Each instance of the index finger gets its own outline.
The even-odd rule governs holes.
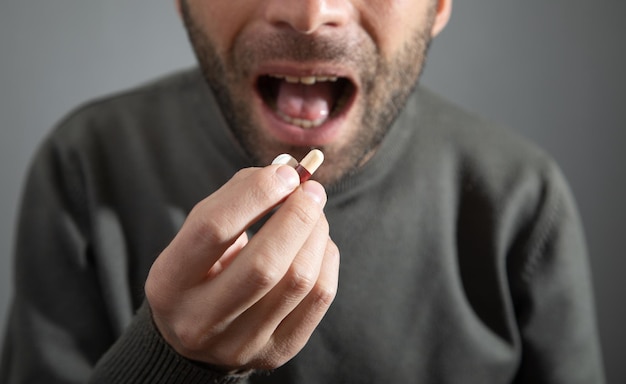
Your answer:
[[[299,177],[296,171],[289,166],[272,165],[262,168],[241,170],[217,191],[197,204],[190,213],[178,234],[157,260],[159,268],[166,268],[170,281],[180,286],[190,286],[205,278],[208,270],[248,227],[266,214],[289,195],[299,184]]]
[[[314,181],[308,181],[294,192],[263,226],[241,251],[231,264],[205,288],[203,297],[221,297],[220,303],[210,302],[216,313],[231,318],[235,318],[253,305],[270,291],[283,277],[317,226],[320,220],[326,220],[323,216],[323,208],[326,202],[326,195],[322,185]],[[328,239],[328,232],[322,239],[316,239],[325,243]]]

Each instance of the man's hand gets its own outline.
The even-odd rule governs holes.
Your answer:
[[[220,189],[194,207],[178,234],[157,259],[151,269],[146,284],[146,295],[157,327],[166,341],[180,354],[190,359],[210,364],[226,372],[253,369],[273,369],[285,363],[301,350],[331,304],[336,292],[339,264],[339,251],[329,236],[328,224],[323,212],[326,196],[323,186],[314,181],[308,181],[299,186],[298,174],[290,167],[273,165],[268,167],[242,170]],[[248,239],[245,230],[279,204],[279,208],[252,239]]]

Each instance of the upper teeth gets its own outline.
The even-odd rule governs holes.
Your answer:
[[[295,84],[300,83],[307,85],[312,85],[318,82],[324,82],[328,81],[335,82],[337,81],[338,77],[334,76],[307,76],[299,77],[295,76],[275,75],[270,75],[273,77],[284,80],[289,83]]]

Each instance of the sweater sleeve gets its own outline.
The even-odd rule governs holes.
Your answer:
[[[2,364],[0,368],[0,382],[8,384],[29,383],[142,383],[230,383],[243,381],[243,376],[227,376],[218,374],[175,353],[162,339],[152,323],[150,314],[145,304],[124,328],[120,328],[119,319],[114,319],[107,305],[107,291],[101,285],[102,275],[94,256],[89,213],[89,200],[80,156],[49,139],[40,150],[31,167],[22,196],[15,248],[14,294],[3,351]]]
[[[131,324],[123,335],[108,351],[99,362],[89,383],[190,383],[218,383],[222,384],[237,383],[242,381],[249,375],[224,375],[214,372],[199,364],[188,360],[177,354],[162,338],[153,324],[148,304],[144,302]]]
[[[603,383],[604,379],[596,322],[587,252],[582,227],[573,198],[560,171],[554,165],[547,173],[542,202],[530,235],[522,251],[524,260],[512,279],[517,305],[517,320],[520,328],[522,357],[516,383],[550,384]]]

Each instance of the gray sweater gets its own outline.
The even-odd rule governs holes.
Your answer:
[[[84,106],[61,123],[43,144],[33,162],[24,191],[15,250],[15,292],[3,354],[0,381],[4,383],[63,383],[84,382],[115,383],[205,383],[209,382],[292,383],[603,383],[603,377],[585,244],[574,202],[560,171],[544,153],[513,134],[462,111],[424,89],[418,87],[375,156],[363,168],[328,189],[329,198],[325,211],[342,258],[338,293],[333,305],[303,350],[293,360],[277,370],[240,377],[224,375],[177,355],[158,335],[144,299],[143,287],[150,265],[175,234],[193,205],[217,189],[239,169],[251,165],[231,136],[213,98],[196,69],[164,78],[150,85]]]

